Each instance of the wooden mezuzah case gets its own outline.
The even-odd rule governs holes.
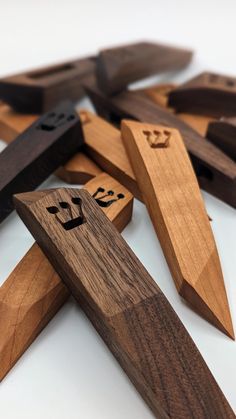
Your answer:
[[[177,130],[172,129],[157,125],[144,124],[131,121],[122,121],[122,137],[138,183],[170,269],[178,291],[183,298],[202,316],[230,337],[234,338],[233,328],[217,249],[197,181],[181,136]]]
[[[236,117],[229,118],[221,118],[220,120],[209,123],[207,133],[207,138],[217,146],[220,148],[228,155],[234,160],[236,160]]]
[[[124,92],[112,98],[105,97],[100,90],[95,86],[91,84],[86,84],[86,90],[94,105],[98,113],[112,121],[124,118],[132,119],[154,124],[159,124],[164,126],[178,129],[181,134],[188,151],[200,185],[203,189],[232,206],[236,208],[236,163],[232,160],[216,146],[204,138],[178,117],[162,107],[138,95],[131,92]]]
[[[68,160],[83,143],[83,137],[80,120],[71,102],[64,102],[40,118],[32,125],[4,149],[0,154],[0,223],[13,209],[12,194],[34,189],[42,183],[47,177]]]
[[[40,116],[32,114],[22,114],[17,112],[8,105],[2,102],[0,105],[0,139],[8,143],[12,141],[20,134],[30,126]]]
[[[106,93],[111,94],[116,93],[124,89],[128,84],[151,75],[174,70],[182,68],[188,65],[192,57],[192,51],[180,48],[177,48],[160,44],[148,42],[142,42],[138,43],[102,50],[97,57],[97,78],[99,85]]]
[[[0,98],[7,103],[20,112],[39,113],[45,112],[52,108],[61,100],[69,100],[76,101],[84,95],[84,91],[81,83],[87,77],[94,73],[95,65],[95,59],[89,58],[85,58],[52,66],[7,77],[0,79]]]
[[[70,295],[69,291],[37,244],[35,243],[18,264],[8,278],[0,288],[0,380],[2,380],[37,336],[54,316]],[[85,187],[117,229],[121,232],[129,222],[132,215],[133,197],[128,190],[104,172],[102,174],[91,180],[85,185]]]
[[[191,418],[218,419],[234,418],[234,414],[202,358],[196,347],[162,292],[126,243],[87,191],[72,189],[59,189],[20,194],[14,198],[16,209],[50,261],[88,316],[131,380],[158,418],[187,419]]]
[[[213,73],[205,72],[186,82],[170,92],[169,97],[169,106],[173,107],[179,112],[195,113],[214,117],[231,116],[235,116],[236,112],[236,78]]]

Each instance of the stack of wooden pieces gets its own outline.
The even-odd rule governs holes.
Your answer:
[[[211,227],[199,186],[231,206],[236,208],[235,98],[235,79],[206,72],[181,86],[170,83],[133,91],[128,90],[129,84],[142,78],[183,68],[191,61],[192,51],[159,44],[143,42],[99,51],[98,57],[90,57],[5,78],[0,83],[0,137],[9,144],[0,155],[0,223],[15,208],[36,241],[0,288],[0,380],[4,377],[69,297],[73,295],[137,389],[157,418],[190,419],[226,419],[235,417],[234,413],[194,343],[165,296],[120,234],[132,218],[134,197],[143,202],[146,206],[178,292],[194,311],[230,338],[234,339],[233,325],[219,256]],[[68,184],[83,185],[83,189],[69,188],[34,190],[52,173]],[[78,111],[74,103],[86,94],[92,99],[98,115],[86,109]]]

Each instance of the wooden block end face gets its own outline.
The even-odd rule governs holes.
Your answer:
[[[141,147],[145,147],[149,146],[153,150],[163,149],[167,149],[171,146],[173,141],[176,142],[180,137],[179,132],[175,129],[174,129],[159,125],[154,125],[136,122],[124,120],[123,119],[121,127],[121,131],[124,142],[126,139],[125,132],[131,131],[136,134],[137,144],[139,141]]]

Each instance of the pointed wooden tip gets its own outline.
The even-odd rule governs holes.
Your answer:
[[[201,277],[194,287],[189,284],[186,280],[184,280],[179,292],[182,297],[194,308],[196,312],[218,329],[232,339],[235,340],[235,336],[231,317],[230,310],[224,285],[220,276],[217,282],[216,277],[212,281],[212,288],[211,292],[207,293],[206,286],[206,282]],[[219,288],[217,287],[216,281],[218,284]]]

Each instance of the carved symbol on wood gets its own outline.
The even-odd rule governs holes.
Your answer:
[[[224,85],[228,87],[234,87],[235,85],[235,81],[233,79],[216,75],[217,74],[209,74],[208,81],[213,84]]]
[[[165,148],[169,146],[170,136],[171,138],[171,132],[167,130],[160,131],[156,130],[150,131],[146,130],[142,132],[146,137],[147,141],[151,148]]]
[[[47,115],[46,116],[44,120],[40,122],[40,123],[37,127],[37,129],[40,129],[46,131],[52,131],[68,122],[72,121],[75,117],[76,116],[72,114],[68,114],[52,112]]]
[[[111,205],[115,202],[126,197],[121,193],[117,194],[116,198],[114,197],[114,198],[107,201],[104,201],[103,199],[109,196],[114,196],[114,192],[115,191],[109,190],[106,193],[104,188],[100,187],[99,187],[96,192],[92,195],[93,197],[100,207],[105,208],[109,207]],[[105,192],[105,193],[104,195],[98,197],[99,193],[104,193]]]
[[[85,223],[87,221],[86,220],[83,214],[82,207],[82,202],[80,198],[78,197],[72,197],[71,200],[74,205],[78,207],[79,214],[78,216],[74,218],[73,214],[72,207],[68,202],[59,202],[59,207],[60,205],[61,210],[56,206],[53,206],[47,207],[47,211],[51,214],[54,214],[56,219],[62,226],[66,231],[70,230],[79,226]],[[70,218],[70,219],[66,221],[63,221],[60,217],[60,212],[62,209],[63,210],[63,214],[64,216],[65,212],[65,210]]]

